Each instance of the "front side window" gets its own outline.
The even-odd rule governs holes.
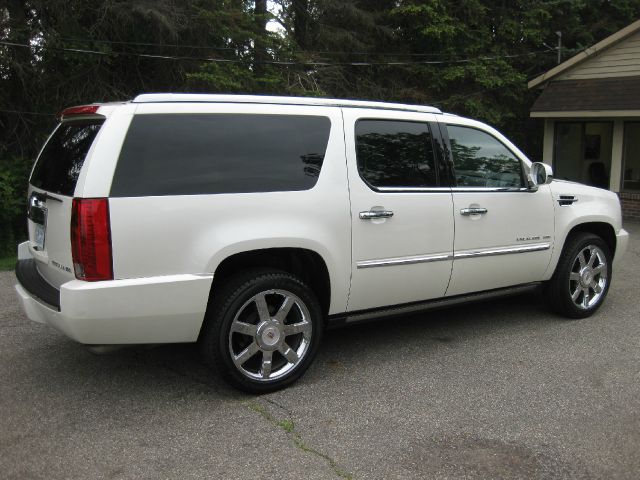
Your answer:
[[[331,125],[329,117],[293,115],[225,114],[145,114],[134,117],[124,142],[112,183],[111,196],[120,197],[268,192],[309,190],[317,183],[327,148]]]
[[[523,180],[521,164],[520,160],[496,138],[484,132],[474,128],[448,125],[448,131],[454,163],[456,182],[457,186],[464,187],[519,188],[523,186]]]
[[[357,166],[360,175],[366,183],[373,187],[432,187],[437,186],[437,178],[435,164],[434,151],[428,124],[421,122],[382,120],[359,120],[355,126]]]

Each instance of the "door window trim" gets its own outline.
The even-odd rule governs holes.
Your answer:
[[[443,130],[446,134],[445,144],[446,144],[445,152],[448,156],[451,172],[451,180],[452,184],[451,189],[453,193],[476,192],[534,192],[538,189],[533,189],[528,186],[523,185],[527,183],[527,175],[525,167],[525,162],[509,147],[491,133],[479,127],[461,124],[442,122],[445,128]],[[473,129],[481,132],[489,136],[498,142],[517,159],[520,164],[521,180],[523,186],[520,187],[468,187],[456,185],[455,166],[448,130],[449,126]]]

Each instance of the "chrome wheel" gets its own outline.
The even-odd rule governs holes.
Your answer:
[[[278,289],[273,289],[258,293],[243,304],[232,321],[229,333],[228,346],[233,364],[244,376],[254,380],[269,381],[281,378],[299,365],[309,350],[313,330],[309,310],[301,299],[289,291]]]
[[[606,289],[608,278],[606,257],[602,249],[595,245],[590,244],[579,251],[572,264],[569,276],[569,290],[573,303],[581,309],[587,310],[598,304],[603,296]]]

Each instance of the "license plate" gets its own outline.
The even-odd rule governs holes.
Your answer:
[[[45,236],[45,229],[46,231],[45,225],[37,224],[35,224],[35,232],[34,239],[36,246],[35,244],[36,249],[40,250],[44,250]]]

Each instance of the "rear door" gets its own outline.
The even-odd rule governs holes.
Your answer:
[[[77,181],[86,157],[105,119],[96,116],[90,118],[80,117],[60,123],[48,140],[37,159],[30,178],[28,202],[28,226],[30,251],[37,262],[39,272],[47,282],[56,287],[74,278],[71,250],[70,231],[72,203]]]
[[[450,278],[454,230],[451,192],[440,168],[439,156],[442,147],[434,114],[343,109],[352,217],[352,278],[348,309],[353,311],[436,298],[444,295]]]

